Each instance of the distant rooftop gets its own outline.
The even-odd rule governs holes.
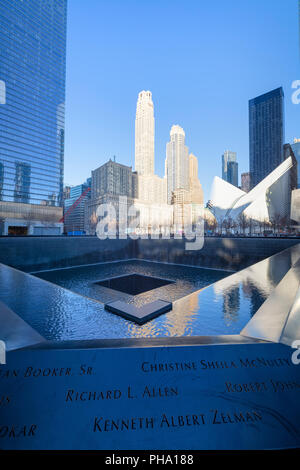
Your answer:
[[[254,98],[249,100],[249,105],[255,105],[273,98],[276,96],[284,97],[284,92],[282,87],[280,87],[273,90],[258,96]]]

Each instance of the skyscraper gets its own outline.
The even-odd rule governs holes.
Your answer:
[[[185,133],[182,127],[178,125],[173,125],[170,132],[170,142],[167,143],[166,150],[166,156],[167,160],[166,164],[167,170],[167,187],[168,203],[170,204],[172,200],[172,191],[179,189],[184,189],[189,190],[189,157],[188,148],[185,144]]]
[[[2,170],[2,184],[0,210],[0,217],[9,218],[8,213],[14,213],[14,225],[22,224],[22,211],[28,215],[28,209],[23,203],[30,205],[30,211],[39,221],[43,221],[43,215],[49,210],[58,221],[62,214],[62,200],[64,157],[64,114],[65,92],[66,32],[67,0],[50,0],[12,1],[0,0],[1,60],[0,77],[1,83],[0,116],[1,122],[0,145],[0,162]]]
[[[249,152],[250,162],[251,187],[255,186],[278,166],[283,160],[284,128],[284,93],[281,87],[250,100],[249,103]]]
[[[234,161],[229,161],[231,162],[228,162],[227,181],[233,185],[237,187],[238,187],[238,162]]]
[[[197,157],[193,154],[191,153],[189,156],[189,185],[191,196],[191,203],[194,204],[203,204],[203,193],[202,186],[199,180],[198,175],[198,161]]]
[[[155,204],[166,204],[167,200],[167,188],[166,179],[160,177],[156,175],[148,176],[150,175],[138,175],[138,188],[137,195],[140,200],[146,203]]]
[[[249,192],[250,190],[250,172],[246,172],[241,174],[241,190],[245,192]]]
[[[96,199],[106,194],[121,196],[134,197],[133,190],[133,176],[132,167],[124,165],[110,159],[109,161],[98,168],[92,171],[91,192],[91,198]]]
[[[136,111],[135,130],[135,168],[137,175],[137,192],[136,196],[143,201],[152,204],[166,202],[166,180],[154,174],[154,111],[152,99],[152,95],[150,91],[140,91],[138,98]]]
[[[236,152],[231,152],[233,151],[226,150],[222,156],[222,179],[223,179],[231,184],[235,186],[238,186],[238,164],[236,160]]]
[[[92,171],[91,182],[91,194],[85,205],[85,231],[89,234],[95,234],[98,218],[96,214],[99,207],[103,204],[107,204],[113,206],[116,212],[116,217],[115,222],[117,222],[119,216],[120,202],[122,205],[125,199],[128,206],[126,209],[132,205],[136,196],[137,178],[137,174],[133,172],[131,167],[119,163],[110,159],[110,160],[98,168]],[[123,200],[119,199],[123,196]]]
[[[152,93],[149,91],[141,91],[139,94],[136,108],[135,131],[135,170],[141,175],[154,175],[154,110],[152,98]]]
[[[91,178],[88,178],[87,181],[82,184],[74,186],[70,188],[70,193],[69,197],[64,202],[64,232],[84,231],[85,217],[85,207],[86,203],[90,198]]]

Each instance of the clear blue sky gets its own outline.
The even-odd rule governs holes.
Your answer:
[[[199,160],[199,176],[207,201],[213,177],[221,174],[221,155],[226,148],[237,152],[240,172],[248,171],[249,148],[248,127],[248,100],[279,86],[284,87],[286,110],[286,142],[291,142],[294,137],[300,137],[300,106],[291,103],[291,83],[300,77],[298,25],[298,0],[292,0],[179,0],[68,0],[68,11],[65,174],[65,184],[79,184],[90,176],[91,172],[115,154],[118,162],[134,166],[134,125],[137,94],[143,89],[152,91],[155,111],[155,170],[158,175],[163,176],[166,144],[172,124],[180,124],[186,132],[186,144]]]

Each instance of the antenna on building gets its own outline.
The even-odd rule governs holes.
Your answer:
[[[115,163],[116,161],[116,156],[114,154],[113,159]]]

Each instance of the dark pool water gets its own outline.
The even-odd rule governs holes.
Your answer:
[[[187,295],[219,280],[230,274],[223,271],[198,268],[151,262],[141,261],[135,261],[126,261],[111,263],[105,263],[94,265],[36,273],[35,275],[43,279],[51,282],[92,299],[105,303],[120,299],[126,302],[140,306],[146,303],[159,299],[173,302]],[[118,282],[114,281],[113,289],[100,285],[99,282],[111,278],[120,277],[132,274],[147,276],[156,279],[165,279],[172,282],[168,282],[164,285],[158,287],[154,281],[154,288],[137,295],[131,295],[123,291],[121,283],[119,280],[120,291],[118,290]]]
[[[284,255],[277,255],[275,261],[270,258],[235,274],[222,271],[141,261],[132,261],[111,263],[42,272],[31,275],[0,264],[0,299],[10,308],[47,339],[56,341],[110,338],[185,336],[238,334],[272,291],[290,266],[290,260],[285,260]],[[138,325],[105,310],[104,302],[120,299],[138,306],[156,299],[173,301],[173,309],[143,325]],[[112,277],[134,274],[167,279],[173,282],[134,296],[95,284],[100,281]]]

